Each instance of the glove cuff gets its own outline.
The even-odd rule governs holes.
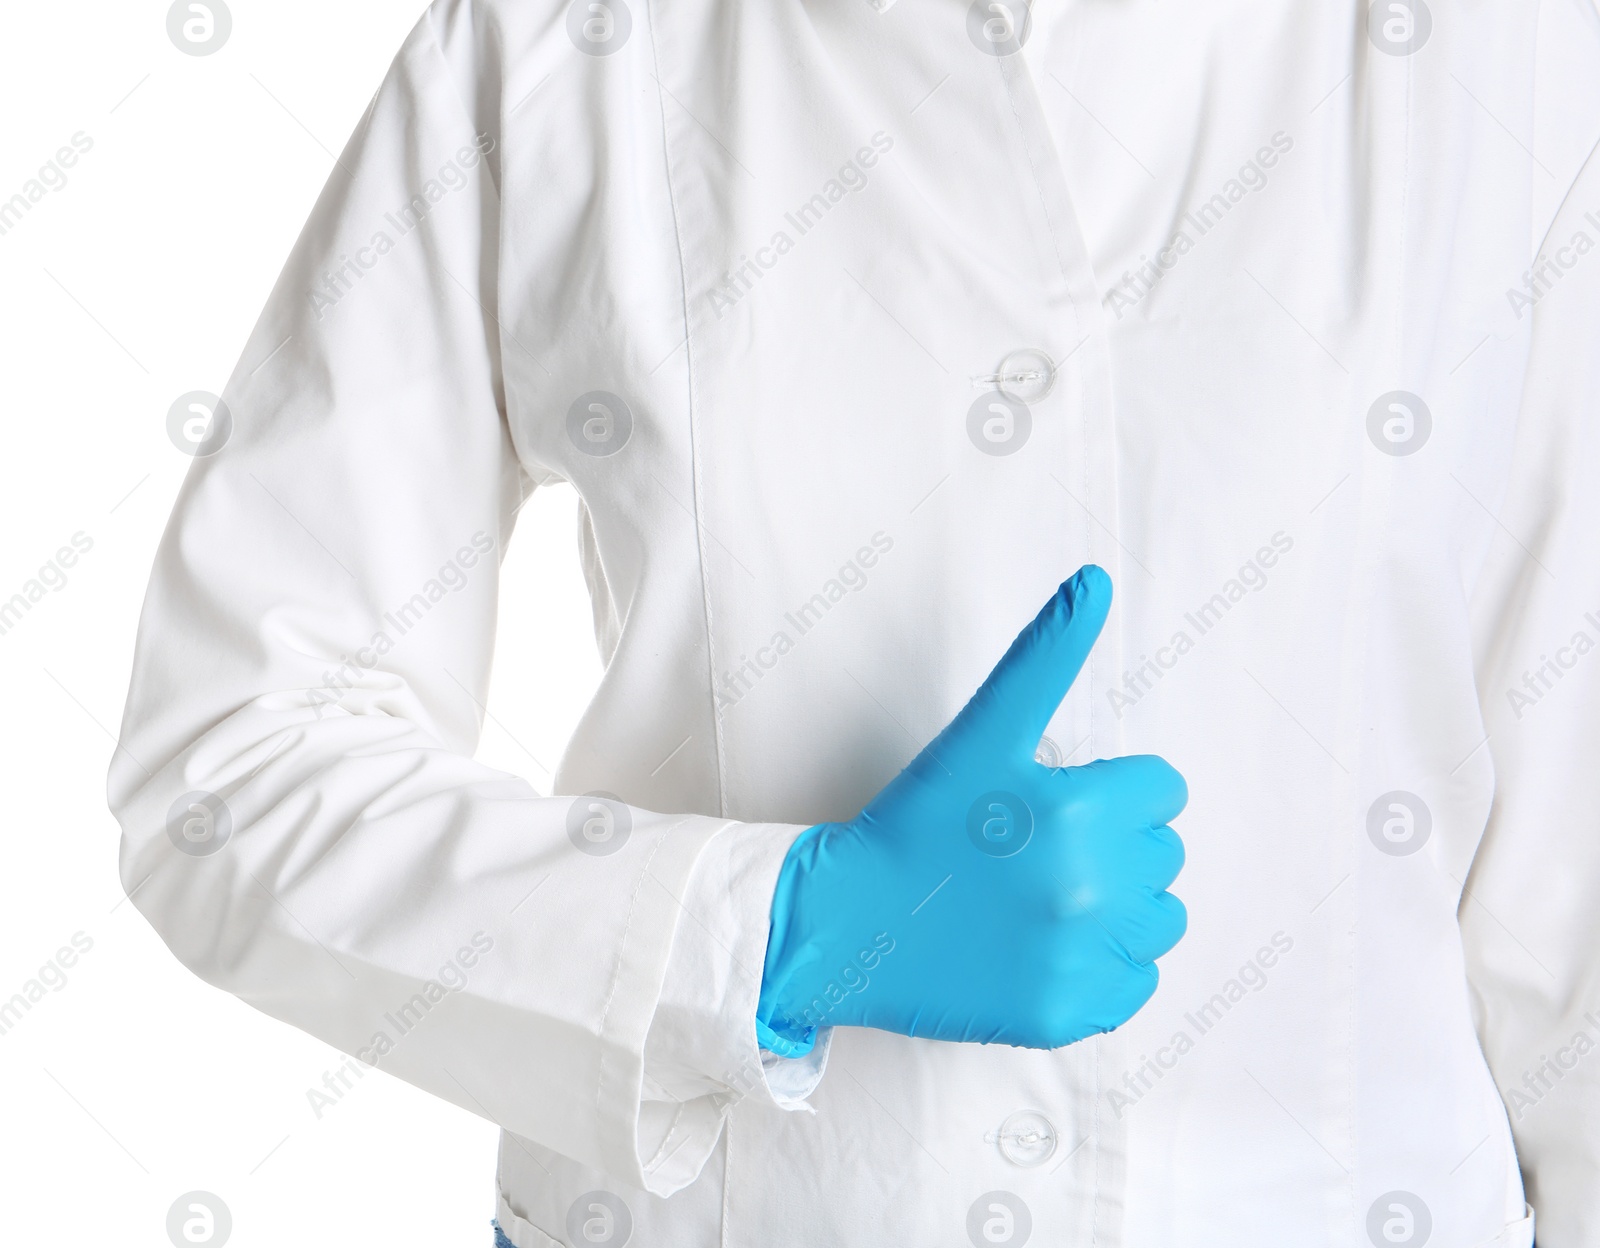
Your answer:
[[[759,1048],[780,1057],[791,1058],[804,1056],[813,1050],[816,1040],[816,1028],[795,1029],[804,1032],[802,1040],[789,1039],[775,1031],[758,1017],[756,1021],[756,1032]]]
[[[810,1052],[815,1043],[817,1027],[791,1021],[779,1008],[780,994],[792,976],[794,958],[798,951],[790,929],[798,880],[803,871],[809,848],[822,834],[825,825],[815,825],[800,834],[790,846],[776,882],[770,910],[769,933],[755,1023],[760,1047],[781,1057],[798,1057]]]

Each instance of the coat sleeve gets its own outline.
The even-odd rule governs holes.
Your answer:
[[[140,625],[131,688],[107,792],[122,829],[123,886],[175,954],[201,977],[270,1014],[529,1139],[659,1195],[691,1182],[715,1146],[728,1108],[746,1095],[792,1107],[816,1080],[815,1066],[767,1081],[753,1027],[773,880],[798,827],[654,812],[584,799],[540,797],[525,781],[474,762],[490,668],[500,555],[529,482],[514,453],[504,413],[496,309],[499,210],[494,136],[472,120],[447,7],[427,14],[403,47],[315,208],[209,424],[188,431],[200,449],[159,549]],[[620,821],[628,826],[621,853],[580,852]]]
[[[1600,803],[1600,350],[1600,255],[1586,255],[1530,310],[1533,334],[1509,477],[1491,553],[1474,592],[1473,608],[1479,686],[1495,777],[1494,805],[1461,902],[1460,919],[1484,1049],[1507,1106],[1541,1248],[1596,1248],[1600,1243]],[[1582,212],[1600,202],[1600,159],[1592,155],[1550,232],[1551,245],[1565,244],[1581,229],[1599,243]]]

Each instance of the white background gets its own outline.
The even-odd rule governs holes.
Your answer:
[[[94,146],[0,243],[0,601],[12,596],[79,531],[94,543],[66,580],[0,639],[0,772],[8,843],[0,883],[0,1002],[22,988],[79,931],[94,945],[0,1043],[0,1243],[167,1248],[166,1215],[177,1196],[204,1189],[227,1202],[236,1246],[489,1245],[496,1128],[375,1070],[318,1120],[306,1094],[344,1059],[335,1051],[190,976],[122,895],[117,872],[118,828],[104,806],[104,777],[119,726],[140,605],[154,552],[188,461],[166,437],[166,411],[181,393],[221,390],[319,189],[422,6],[422,0],[231,0],[233,28],[226,46],[204,58],[181,53],[167,37],[167,1],[7,2],[0,45],[0,202],[12,197],[80,130]],[[481,759],[525,776],[541,791],[600,674],[576,552],[574,496],[566,488],[542,490],[524,510],[503,572],[500,644]]]

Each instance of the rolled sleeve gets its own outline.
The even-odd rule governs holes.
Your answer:
[[[786,1110],[809,1110],[806,1100],[822,1078],[832,1030],[823,1028],[813,1049],[802,1057],[784,1058],[758,1048],[755,1018],[769,930],[771,898],[781,864],[802,826],[778,824],[731,824],[707,843],[677,904],[680,914],[644,1050],[644,1092],[639,1121],[639,1154],[647,1189],[662,1195],[680,1189],[697,1174],[717,1142],[725,1116],[746,1096]]]

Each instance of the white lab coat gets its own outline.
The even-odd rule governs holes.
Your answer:
[[[229,385],[230,440],[194,465],[156,563],[109,797],[124,829],[123,881],[175,953],[209,982],[502,1126],[497,1216],[519,1248],[572,1240],[679,1247],[998,1243],[1149,1248],[1370,1242],[1527,1248],[1536,1208],[1542,1248],[1600,1246],[1600,581],[1597,404],[1600,400],[1600,23],[1589,0],[1434,6],[1427,42],[1409,56],[1379,50],[1355,2],[1074,6],[1022,56],[980,52],[965,2],[630,0],[603,13],[550,0],[437,0],[407,42],[323,194]],[[1116,580],[1113,619],[1041,749],[1058,761],[1155,751],[1186,774],[1189,935],[1162,963],[1158,994],[1125,1028],[1054,1053],[958,1045],[841,1028],[803,1060],[761,1055],[752,1028],[772,884],[791,838],[812,822],[852,815],[947,721],[1062,577],[1093,560]],[[530,489],[572,482],[605,677],[557,774],[555,797],[473,761],[493,645],[498,557]],[[377,1243],[402,1233],[403,1209],[371,1210]]]

